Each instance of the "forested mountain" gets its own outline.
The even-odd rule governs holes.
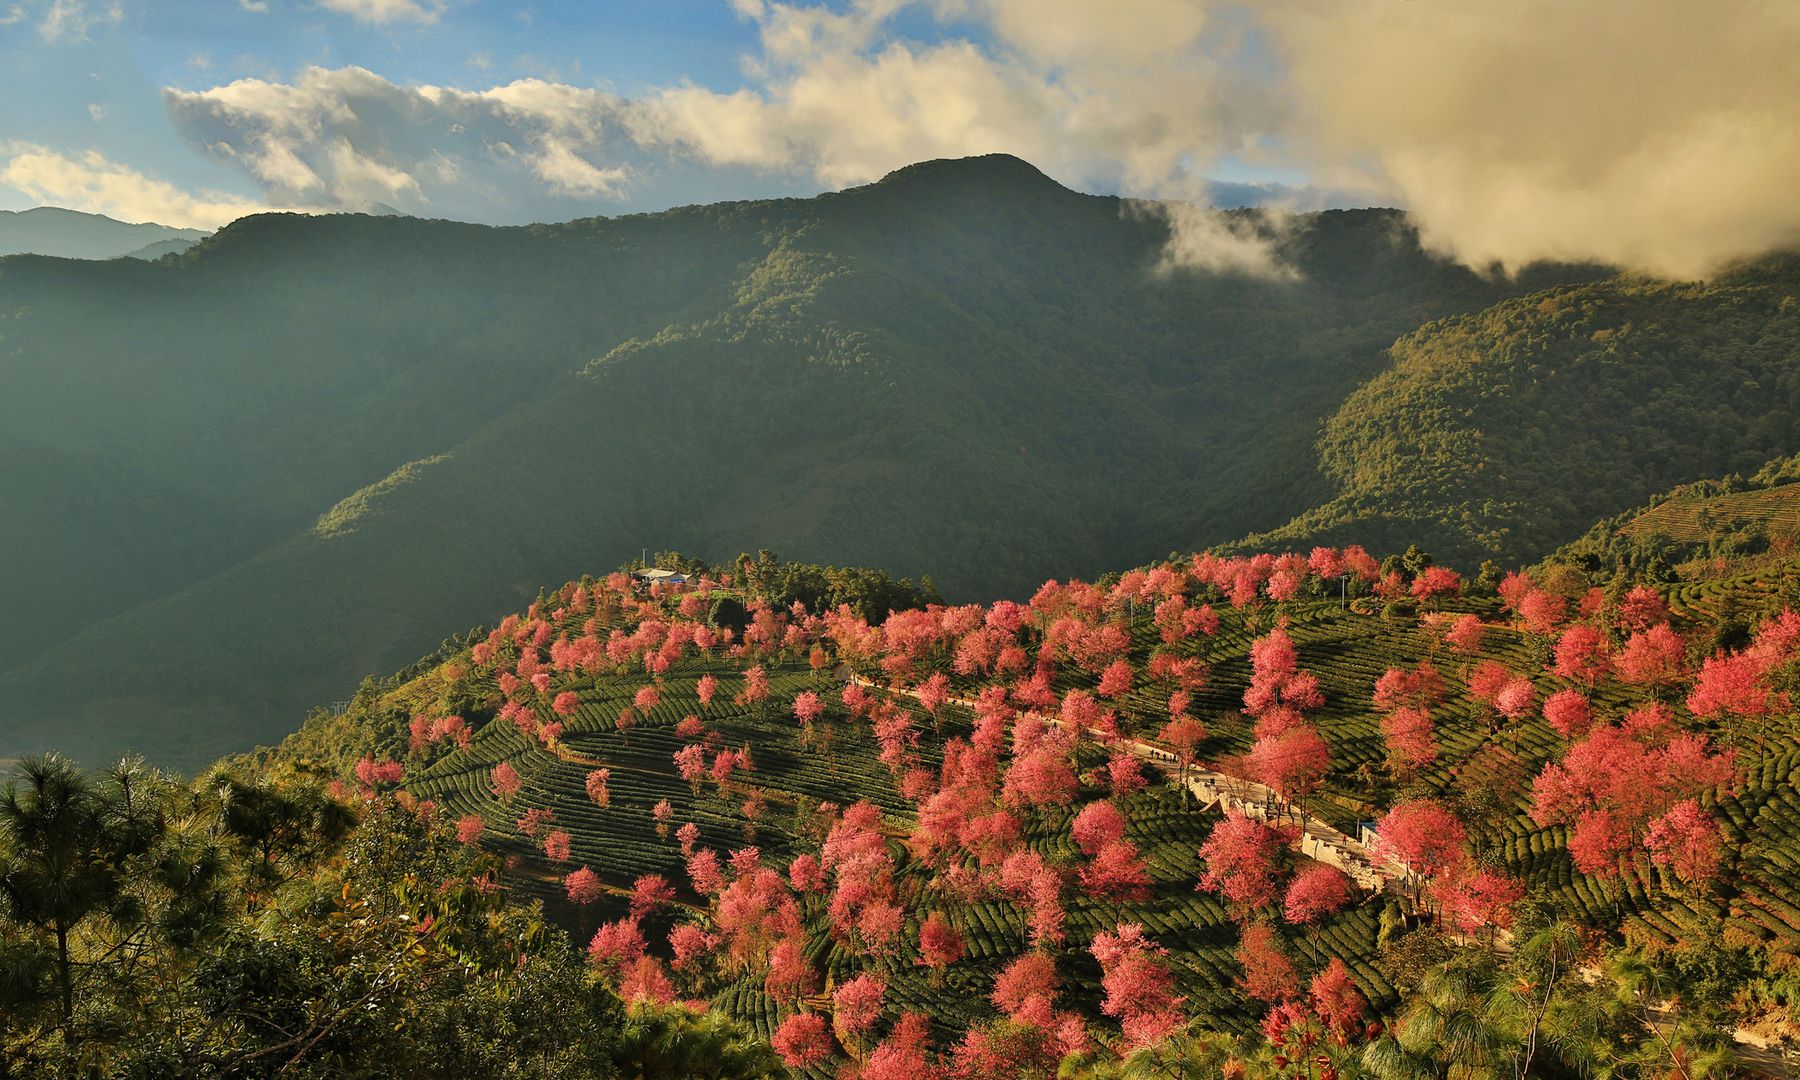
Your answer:
[[[127,223],[104,216],[54,207],[37,207],[22,211],[0,211],[0,255],[30,254],[79,259],[109,259],[125,256],[147,260],[183,250],[208,235],[205,231],[150,223]]]
[[[1319,445],[1321,466],[1340,491],[1331,501],[1253,542],[1272,544],[1344,537],[1385,545],[1417,543],[1456,561],[1538,558],[1588,525],[1677,484],[1731,473],[1752,474],[1772,458],[1792,454],[1800,439],[1800,258],[1767,260],[1708,284],[1670,284],[1623,277],[1554,289],[1426,325],[1395,343],[1391,367],[1352,394],[1327,424]]]
[[[1793,277],[1776,266],[1711,286],[1654,286],[1579,267],[1542,267],[1513,280],[1481,277],[1425,252],[1396,211],[1326,211],[1278,229],[1252,212],[1234,212],[1240,227],[1268,229],[1292,275],[1278,279],[1161,268],[1168,223],[1144,206],[1066,191],[1018,159],[995,157],[911,166],[873,185],[812,199],[736,203],[549,226],[498,228],[392,217],[253,216],[157,264],[0,261],[0,497],[10,507],[0,597],[0,756],[57,744],[91,761],[133,745],[186,767],[290,730],[311,704],[347,697],[364,671],[395,669],[455,628],[490,623],[550,582],[651,549],[677,547],[716,558],[759,548],[928,576],[950,598],[1027,593],[1048,573],[1093,573],[1260,532],[1301,543],[1318,536],[1420,539],[1456,559],[1537,556],[1654,489],[1793,450],[1780,418],[1793,415],[1781,338],[1739,348],[1752,312],[1784,327]],[[1489,337],[1520,357],[1547,337],[1587,343],[1608,327],[1627,356],[1637,340],[1692,377],[1667,394],[1680,422],[1605,404],[1567,416],[1616,366],[1557,361],[1556,382],[1498,414],[1527,449],[1520,462],[1395,451],[1380,432],[1412,430],[1407,405],[1428,392],[1487,403]],[[1610,473],[1637,451],[1625,428],[1661,431],[1661,456],[1639,484]],[[1529,441],[1537,411],[1581,426],[1587,440]],[[1544,529],[1522,529],[1517,515],[1558,499]],[[1488,509],[1442,527],[1435,515],[1471,500]]]

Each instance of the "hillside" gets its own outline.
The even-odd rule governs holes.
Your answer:
[[[154,223],[126,223],[108,217],[53,207],[37,207],[23,211],[0,211],[0,256],[23,254],[90,260],[110,259],[119,257],[152,258],[188,247],[209,235],[203,230],[170,227]]]
[[[1748,473],[1800,446],[1800,261],[1776,258],[1709,284],[1670,284],[1620,278],[1550,290],[1423,326],[1395,343],[1389,368],[1351,395],[1326,425],[1318,444],[1320,468],[1338,492],[1324,504],[1251,541],[1251,546],[1350,540],[1391,548],[1415,542],[1454,562],[1535,560],[1576,536],[1592,524],[1680,484],[1734,472]]]
[[[1549,267],[1517,281],[1487,281],[1427,254],[1393,211],[1328,212],[1304,218],[1282,241],[1294,280],[1156,271],[1167,226],[1112,199],[1070,193],[1014,158],[915,165],[871,186],[813,199],[731,204],[508,230],[392,217],[250,217],[156,264],[1,261],[0,425],[43,466],[0,477],[31,556],[1,568],[0,645],[0,755],[56,744],[92,761],[136,745],[179,767],[282,735],[312,703],[347,697],[364,671],[398,668],[455,627],[489,623],[548,580],[673,545],[719,558],[759,547],[928,575],[950,596],[1024,594],[1048,571],[1088,574],[1279,525],[1330,494],[1310,454],[1318,424],[1385,364],[1385,346],[1416,325],[1597,271]],[[96,474],[132,497],[74,501],[42,493],[90,488]],[[121,558],[89,555],[95,535],[129,536]]]
[[[1720,705],[1724,664],[1701,660],[1716,636],[1708,612],[1626,584],[1592,592],[1569,564],[1505,580],[1498,596],[1438,572],[1380,569],[1358,548],[1311,557],[1185,558],[1099,582],[1048,583],[1028,603],[904,609],[872,620],[761,596],[746,565],[713,567],[694,589],[641,593],[621,574],[569,583],[470,642],[452,643],[392,679],[368,684],[344,715],[318,714],[283,745],[239,764],[258,771],[398,776],[469,844],[502,855],[514,894],[538,898],[631,993],[702,995],[795,1058],[803,1016],[826,1018],[813,1076],[903,1033],[908,1011],[928,1016],[930,1044],[945,1049],[1006,1032],[1051,1063],[1071,1051],[1100,1077],[1115,1053],[1197,1069],[1234,1057],[1255,1076],[1284,1075],[1268,1032],[1323,1024],[1322,1052],[1346,1078],[1394,1052],[1445,1065],[1446,1048],[1341,1025],[1326,1000],[1388,1025],[1414,1008],[1432,966],[1477,974],[1525,962],[1542,932],[1589,934],[1559,962],[1592,972],[1586,986],[1554,983],[1539,1076],[1724,1058],[1734,1026],[1792,1039],[1800,917],[1792,848],[1800,748],[1790,706]],[[1347,867],[1387,885],[1309,904],[1341,855],[1238,851],[1217,842],[1244,813],[1292,824],[1299,809],[1317,836],[1342,835]],[[1796,664],[1790,615],[1736,655],[1763,689],[1787,685]],[[1106,937],[1128,925],[1148,934],[1132,995],[1115,980]],[[1670,993],[1659,1036],[1618,1017]],[[1740,598],[1760,626],[1780,601],[1750,591]],[[1673,849],[1662,818],[1705,823]],[[1508,1040],[1514,1015],[1499,1009],[1483,1021]],[[1183,759],[1210,781],[1183,792]],[[1613,1009],[1607,1031],[1581,1027]],[[1641,660],[1666,640],[1660,668]],[[1262,1020],[1278,998],[1287,1021]]]

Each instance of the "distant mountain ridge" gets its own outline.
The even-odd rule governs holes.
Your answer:
[[[0,455],[10,561],[0,569],[0,756],[56,744],[90,759],[141,746],[180,766],[282,736],[312,704],[346,698],[364,672],[396,669],[446,637],[520,607],[544,584],[665,547],[718,559],[761,548],[930,576],[948,597],[1030,595],[1046,572],[1086,575],[1280,529],[1279,545],[1307,545],[1326,533],[1386,549],[1385,514],[1461,563],[1488,550],[1533,558],[1668,484],[1720,473],[1789,439],[1800,357],[1757,346],[1762,396],[1734,397],[1734,372],[1659,367],[1674,394],[1737,404],[1736,418],[1699,437],[1685,420],[1644,478],[1508,465],[1508,500],[1479,521],[1460,507],[1495,476],[1419,463],[1444,484],[1398,483],[1409,458],[1368,450],[1372,474],[1358,478],[1353,458],[1408,424],[1427,434],[1487,407],[1491,390],[1414,419],[1408,386],[1442,368],[1422,359],[1503,317],[1528,344],[1564,319],[1561,297],[1633,295],[1633,327],[1666,317],[1733,354],[1790,287],[1776,268],[1744,286],[1644,291],[1597,267],[1539,266],[1514,279],[1486,279],[1423,250],[1403,213],[1371,209],[1301,215],[1274,240],[1292,279],[1162,269],[1169,224],[1145,205],[1070,191],[1015,157],[922,163],[848,191],[508,229],[395,216],[258,214],[158,263],[0,259],[0,433],[18,452]],[[1589,441],[1629,460],[1642,417],[1580,413]],[[1621,369],[1615,362],[1570,365],[1556,386],[1562,411]],[[1558,501],[1545,529],[1517,532],[1531,490]],[[1683,347],[1687,337],[1632,332],[1613,349]]]
[[[210,234],[203,230],[172,227],[154,223],[128,223],[101,215],[46,206],[20,211],[0,211],[0,255],[32,254],[79,259],[109,259],[123,256],[148,260],[184,250]]]

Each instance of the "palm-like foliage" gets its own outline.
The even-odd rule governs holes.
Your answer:
[[[627,1075],[648,1078],[695,1078],[699,1080],[758,1080],[788,1075],[766,1043],[758,1042],[740,1025],[716,1009],[697,1014],[681,1006],[657,1007],[640,1004],[629,1009],[622,1027],[616,1061],[623,1066]]]
[[[54,936],[56,947],[56,981],[64,1023],[72,1019],[74,995],[69,939],[71,932],[119,895],[118,841],[129,838],[114,830],[106,805],[87,777],[69,761],[54,754],[22,762],[16,769],[17,780],[0,792],[0,886],[14,919]]]

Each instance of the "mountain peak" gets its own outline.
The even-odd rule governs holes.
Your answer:
[[[927,160],[894,170],[869,187],[873,188],[919,190],[926,189],[953,190],[977,187],[986,190],[1028,190],[1065,193],[1070,191],[1028,162],[1010,154],[993,153],[976,156]]]

